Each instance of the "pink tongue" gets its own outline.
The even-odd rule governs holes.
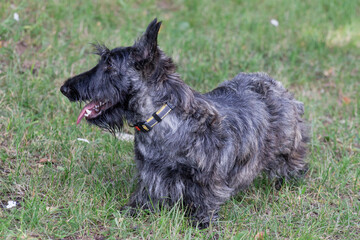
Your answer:
[[[85,106],[81,111],[77,119],[77,120],[76,124],[78,125],[81,121],[85,115],[86,114],[86,110],[90,110],[95,107],[96,103],[97,102],[91,102],[86,105]]]

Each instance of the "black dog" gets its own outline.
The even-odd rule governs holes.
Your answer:
[[[306,172],[307,166],[304,160],[309,137],[306,125],[301,117],[304,111],[302,102],[296,101],[280,83],[261,73],[241,73],[232,80],[223,83],[211,92],[202,95],[186,85],[175,71],[175,64],[157,47],[157,37],[161,23],[155,19],[151,22],[143,36],[131,47],[121,47],[110,50],[104,46],[96,45],[97,54],[101,57],[99,62],[93,69],[67,80],[61,88],[61,92],[72,101],[88,101],[78,117],[77,124],[84,118],[89,122],[112,132],[121,130],[124,120],[131,126],[136,128],[134,149],[139,181],[137,190],[131,197],[128,207],[133,208],[153,209],[157,206],[171,206],[180,199],[200,224],[205,227],[216,218],[220,205],[237,192],[247,187],[262,172],[266,172],[270,178],[280,180],[300,177]]]

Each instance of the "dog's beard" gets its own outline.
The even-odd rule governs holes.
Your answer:
[[[114,133],[122,130],[124,123],[124,119],[125,113],[124,115],[124,110],[115,106],[106,110],[101,114],[94,118],[86,118],[87,121],[91,124],[93,124],[99,127],[107,130],[110,132]]]

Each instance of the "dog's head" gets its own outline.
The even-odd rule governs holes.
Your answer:
[[[142,88],[153,81],[158,81],[161,77],[157,65],[162,56],[162,52],[158,49],[157,42],[157,38],[161,23],[154,19],[148,26],[146,31],[142,36],[133,46],[127,47],[120,47],[110,50],[102,45],[95,45],[95,53],[100,56],[98,64],[90,70],[68,79],[59,90],[71,101],[81,101],[87,103],[78,115],[77,124],[84,118],[89,122],[111,130],[122,128],[124,115],[128,109],[129,102],[138,92]]]

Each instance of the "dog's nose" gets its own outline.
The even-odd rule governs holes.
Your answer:
[[[70,95],[70,88],[67,86],[63,85],[60,89],[60,91],[61,91],[63,95],[68,96]]]
[[[78,91],[67,84],[64,84],[60,89],[60,90],[64,96],[65,95],[70,101],[77,101],[79,99],[79,95]]]

